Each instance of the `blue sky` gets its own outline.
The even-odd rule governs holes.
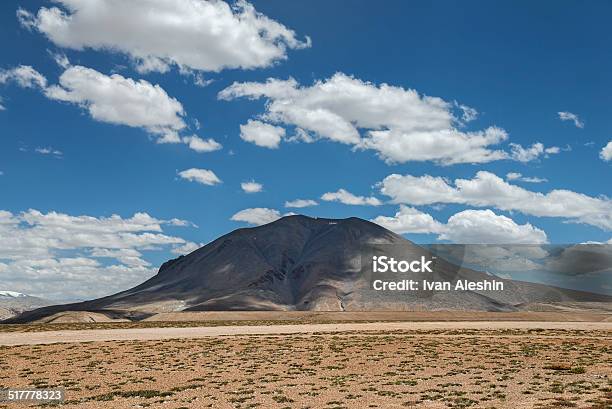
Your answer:
[[[141,211],[162,222],[180,218],[194,225],[160,222],[164,234],[192,243],[205,243],[247,223],[230,219],[244,209],[266,208],[266,217],[293,212],[322,217],[390,218],[384,222],[415,242],[458,241],[504,241],[567,243],[611,240],[611,162],[602,151],[611,139],[612,34],[607,26],[612,7],[609,2],[446,2],[356,1],[326,2],[253,1],[252,6],[267,19],[294,31],[292,37],[274,40],[286,43],[280,57],[246,69],[220,62],[229,68],[202,69],[165,53],[166,72],[144,71],[127,48],[128,39],[112,49],[91,45],[113,40],[96,38],[95,27],[91,28],[89,44],[79,44],[84,34],[75,27],[59,40],[36,19],[37,10],[54,7],[71,14],[60,2],[1,2],[0,70],[0,95],[4,109],[0,113],[0,209],[10,213],[20,232],[40,225],[19,216],[30,209],[76,217],[107,218],[114,214],[126,219]],[[384,82],[402,93],[417,90],[419,105],[424,95],[441,98],[447,105],[435,114],[452,113],[456,118],[447,127],[464,135],[498,126],[508,138],[483,148],[506,153],[504,159],[456,163],[449,159],[407,159],[407,153],[381,153],[381,148],[361,149],[359,143],[341,143],[314,127],[307,129],[311,142],[288,140],[311,116],[296,118],[294,111],[280,111],[275,118],[262,117],[275,98],[219,97],[219,93],[235,83],[294,79],[305,90],[316,81],[328,82],[337,73],[376,95]],[[13,69],[27,65],[46,78],[48,88],[58,84],[62,73],[75,67],[157,85],[183,106],[179,139],[195,135],[204,140],[213,139],[223,148],[209,152],[196,152],[183,143],[158,143],[160,136],[144,126],[131,126],[93,118],[89,109],[94,102],[84,97],[79,103],[48,97],[41,86],[21,86]],[[441,178],[454,193],[441,199],[409,200],[410,192],[383,194],[384,180],[391,174]],[[497,200],[495,190],[485,198],[458,190],[455,179],[473,180],[481,170],[500,179],[495,182],[520,187],[519,199]],[[41,288],[30,288],[21,277],[45,273],[44,267],[27,265],[28,275],[19,271],[21,252],[0,256],[10,276],[0,277],[0,287],[42,293]],[[243,140],[240,127],[251,119],[286,131],[275,150]],[[129,277],[135,284],[171,256],[175,244],[137,248],[149,265]],[[571,208],[582,205],[567,195],[565,208],[545,210],[557,203],[557,197],[537,198],[558,189],[588,196],[595,210],[582,213]],[[398,132],[407,135],[411,119],[402,114],[403,103],[396,118],[371,120],[380,126],[354,125],[363,141],[371,130],[390,129],[390,121],[402,122]],[[90,257],[92,245],[63,245],[46,250],[46,258]],[[341,189],[358,196],[378,198],[380,205],[352,205],[320,198]],[[179,173],[192,168],[212,171],[223,182],[207,185],[182,178]],[[362,111],[363,99],[334,107],[351,123]],[[308,103],[315,113],[334,105],[329,99],[319,108],[299,96],[275,101],[295,106]],[[511,143],[526,149],[541,142],[541,151],[521,160],[512,153]],[[285,201],[312,199],[319,205],[305,208],[285,208]],[[252,180],[264,186],[259,193],[245,193],[240,184]],[[462,122],[460,104],[478,111],[476,119]],[[99,295],[104,290],[93,288],[75,292],[75,298]],[[195,53],[206,53],[206,39],[193,38]],[[98,260],[100,269],[119,262],[113,257]],[[53,55],[66,55],[70,65],[59,66]],[[193,83],[197,76],[213,82],[203,87]],[[579,119],[561,120],[559,112],[573,113]],[[405,219],[394,218],[401,205],[407,210]],[[18,7],[32,14],[18,20]],[[547,179],[539,183],[527,182],[524,178]],[[439,129],[425,136],[434,140]],[[415,192],[413,184],[400,187]],[[160,30],[155,36],[173,36]],[[440,152],[448,141],[440,140]],[[134,14],[134,26],[141,24]]]

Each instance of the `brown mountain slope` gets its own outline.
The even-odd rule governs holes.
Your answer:
[[[390,310],[463,310],[506,311],[515,310],[519,304],[588,300],[610,302],[612,297],[550,287],[545,285],[505,280],[484,273],[462,268],[441,259],[436,260],[433,273],[406,273],[402,278],[419,280],[423,279],[455,282],[459,280],[477,281],[494,278],[504,283],[505,291],[421,291],[401,292],[373,291],[369,267],[372,255],[389,254],[404,258],[432,257],[429,251],[382,227],[359,218],[337,219],[310,218],[303,216],[289,216],[263,226],[240,229],[223,236],[190,254],[164,263],[154,277],[127,291],[95,300],[73,304],[43,308],[20,316],[16,321],[30,321],[62,311],[77,310],[95,311],[99,310],[132,311],[137,316],[158,312],[188,310],[325,310],[329,311]]]

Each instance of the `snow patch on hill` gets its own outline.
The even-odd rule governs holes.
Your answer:
[[[27,295],[25,294],[13,291],[4,290],[0,290],[0,296],[5,297],[17,298],[22,297],[27,297]]]

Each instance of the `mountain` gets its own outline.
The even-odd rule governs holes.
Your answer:
[[[22,313],[23,312],[54,304],[51,301],[41,298],[13,291],[4,290],[0,290],[0,320],[7,319]]]
[[[502,279],[485,273],[459,267],[440,258],[436,259],[434,273],[406,273],[401,276],[407,279],[456,282],[460,280],[478,281],[495,279],[505,285],[504,291],[372,291],[371,272],[364,266],[370,266],[372,254],[395,254],[400,258],[433,258],[429,251],[378,225],[358,218],[338,219],[313,218],[297,215],[285,217],[263,226],[239,229],[221,237],[188,255],[164,263],[154,277],[133,288],[107,297],[80,303],[49,307],[24,314],[18,319],[23,321],[39,318],[63,311],[130,311],[133,315],[186,310],[308,310],[327,311],[392,310],[464,310],[507,311],[516,310],[521,304],[588,300],[610,302],[612,297],[557,288],[544,285]]]

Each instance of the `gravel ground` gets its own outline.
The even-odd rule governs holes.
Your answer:
[[[612,407],[612,331],[602,323],[565,323],[561,329],[556,323],[405,323],[403,328],[387,328],[394,323],[364,324],[347,324],[353,331],[322,332],[319,325],[299,326],[300,333],[287,334],[288,326],[268,326],[268,331],[281,331],[285,334],[258,334],[262,327],[167,328],[163,330],[186,330],[208,335],[176,339],[101,341],[0,347],[0,388],[64,387],[66,392],[68,408],[285,408],[457,408],[578,408],[603,409]],[[145,329],[146,333],[127,330],[126,334],[138,338],[155,334],[155,330]],[[232,331],[238,335],[221,336],[213,331]],[[83,342],[91,331],[79,331]],[[65,332],[65,341],[76,334]],[[372,330],[364,333],[362,325]],[[41,335],[28,332],[28,337]],[[340,330],[338,324],[330,330]]]
[[[465,322],[392,322],[358,323],[264,325],[246,325],[199,327],[134,328],[120,329],[72,330],[34,332],[10,332],[0,333],[0,345],[29,345],[59,343],[92,342],[134,340],[158,340],[184,338],[189,338],[193,339],[211,337],[239,335],[261,335],[284,334],[351,332],[359,333],[365,331],[429,330],[508,329],[520,329],[525,330],[536,329],[595,330],[605,330],[612,331],[612,322],[542,322],[522,321],[496,322],[469,321]]]

